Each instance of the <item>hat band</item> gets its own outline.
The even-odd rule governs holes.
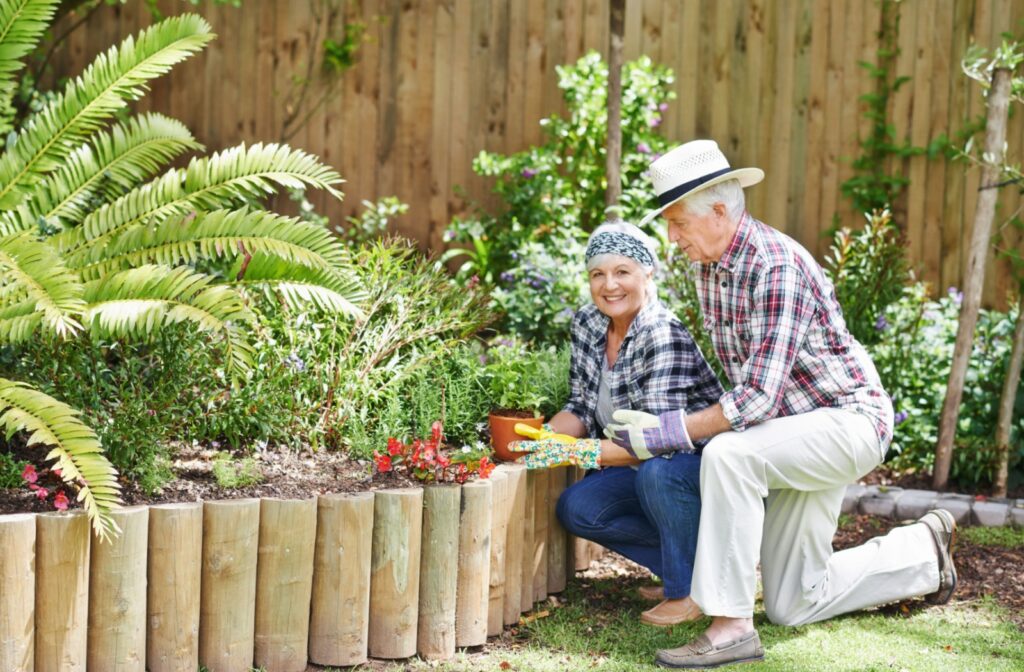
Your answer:
[[[659,204],[663,207],[666,207],[691,190],[702,185],[711,180],[733,170],[732,168],[727,166],[726,168],[718,170],[693,180],[686,182],[658,195]]]

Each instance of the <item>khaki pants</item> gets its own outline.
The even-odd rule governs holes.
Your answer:
[[[881,450],[871,422],[862,415],[838,409],[820,409],[811,413],[770,420],[741,432],[725,432],[709,442],[703,453],[701,476],[702,510],[691,596],[708,616],[750,617],[753,613],[756,585],[756,569],[760,550],[764,603],[768,618],[777,624],[798,625],[823,620],[836,615],[936,591],[939,585],[937,554],[929,529],[921,524],[904,526],[855,548],[833,553],[831,544],[837,524],[846,485],[872,470],[881,460]]]

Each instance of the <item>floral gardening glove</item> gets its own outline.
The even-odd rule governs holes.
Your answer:
[[[508,450],[526,453],[521,459],[528,469],[542,469],[570,465],[574,465],[587,469],[600,468],[600,439],[574,439],[573,443],[552,439],[543,439],[536,441],[511,442]]]
[[[642,460],[661,454],[675,451],[692,453],[696,451],[686,429],[684,420],[685,410],[670,411],[657,416],[639,411],[621,409],[613,412],[612,417],[615,422],[609,423],[605,429],[606,436],[636,457]]]

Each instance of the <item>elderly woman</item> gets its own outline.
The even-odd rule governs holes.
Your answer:
[[[611,549],[646,567],[663,580],[663,592],[648,586],[640,592],[649,599],[662,599],[661,603],[642,614],[641,620],[654,625],[670,625],[700,617],[700,611],[689,597],[700,514],[699,453],[672,453],[656,457],[633,454],[607,440],[598,442],[615,409],[630,409],[655,414],[682,407],[691,412],[713,405],[722,394],[721,386],[686,328],[658,300],[653,279],[656,255],[654,244],[638,227],[622,222],[604,223],[593,232],[586,250],[586,264],[593,303],[579,310],[572,325],[571,396],[565,408],[550,420],[550,431],[585,439],[576,443],[520,442],[516,449],[532,451],[526,458],[527,467],[535,468],[566,463],[599,468],[565,490],[557,504],[557,516],[567,530]]]

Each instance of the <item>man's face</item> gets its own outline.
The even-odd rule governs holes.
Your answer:
[[[668,240],[677,245],[693,262],[708,263],[718,261],[729,245],[735,232],[735,224],[727,217],[724,205],[717,202],[707,214],[697,215],[689,213],[683,200],[668,206],[661,215],[668,223]]]

